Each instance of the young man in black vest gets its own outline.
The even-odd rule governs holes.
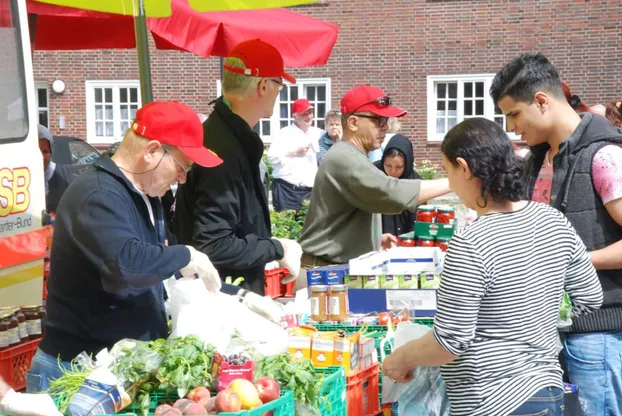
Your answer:
[[[528,197],[537,202],[547,203],[564,213],[586,245],[603,287],[604,301],[601,310],[572,319],[573,323],[565,335],[564,352],[570,381],[579,387],[579,394],[586,415],[622,415],[622,147],[622,130],[611,125],[604,117],[587,113],[577,114],[566,101],[557,69],[541,54],[525,54],[513,60],[497,73],[491,85],[490,94],[507,119],[507,127],[530,146],[530,153],[527,158]]]

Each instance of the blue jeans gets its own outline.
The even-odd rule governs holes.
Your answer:
[[[511,413],[511,415],[530,416],[563,416],[564,406],[564,392],[561,388],[555,387],[548,387],[540,390],[532,396],[518,408]]]
[[[45,391],[49,388],[50,381],[60,378],[63,374],[58,362],[57,358],[45,353],[38,348],[32,361],[30,369],[26,375],[27,386],[26,388],[28,393],[37,393]],[[65,361],[61,361],[60,365],[66,369],[70,368],[70,363]]]
[[[578,387],[579,400],[585,414],[591,416],[617,416],[622,415],[622,331],[568,335],[564,341],[564,352],[570,381]]]

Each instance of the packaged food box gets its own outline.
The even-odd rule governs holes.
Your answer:
[[[288,345],[288,352],[293,355],[294,359],[304,359],[302,358],[311,359],[311,349],[312,345],[311,341],[311,337],[307,336],[289,336]]]
[[[401,274],[403,275],[398,275],[399,287],[399,289],[418,289],[419,287],[419,277],[421,277],[417,274]]]
[[[319,333],[312,339],[311,354],[311,360],[316,368],[324,368],[333,365],[334,359],[334,345],[336,334],[331,332],[326,333]]]
[[[321,285],[325,285],[324,277],[320,268],[315,268],[307,271],[307,278],[308,286]]]
[[[379,276],[373,275],[369,276],[363,276],[363,289],[380,289],[380,281]]]
[[[415,222],[414,233],[416,237],[444,237],[449,238],[453,237],[455,230],[455,220],[454,223],[450,224],[431,223],[421,222]]]
[[[245,357],[242,355],[238,355],[226,357],[217,352],[214,355],[212,367],[212,374],[214,374],[217,381],[218,391],[226,389],[230,382],[236,379],[244,379],[253,382],[254,378],[254,362],[249,357]]]
[[[381,275],[380,278],[380,288],[383,289],[399,289],[399,280],[398,275]]]
[[[336,265],[334,266],[329,266],[321,267],[320,271],[327,285],[338,285],[345,284],[345,279],[347,274],[347,269],[340,265]]]
[[[385,252],[370,252],[349,261],[349,273],[355,275],[369,275],[382,274],[388,262]]]
[[[334,342],[334,356],[333,365],[338,366],[344,366],[346,374],[358,371],[360,367],[360,359],[359,344],[360,334],[356,333],[343,338],[337,338]]]
[[[363,276],[360,276],[350,274],[346,276],[345,280],[345,284],[351,289],[362,289],[363,287]]]
[[[440,273],[423,273],[419,275],[420,279],[420,289],[438,289],[440,285],[441,277]]]
[[[442,267],[442,252],[440,248],[436,247],[395,247],[386,252],[388,257],[387,274],[419,274],[425,272],[435,272]]]

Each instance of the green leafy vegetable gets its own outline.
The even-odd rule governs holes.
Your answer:
[[[265,376],[270,377],[278,381],[282,388],[293,391],[295,400],[311,405],[315,404],[322,383],[321,379],[316,378],[315,371],[312,361],[308,359],[294,360],[292,354],[280,354],[275,356],[265,357],[258,361],[255,373],[257,378]]]

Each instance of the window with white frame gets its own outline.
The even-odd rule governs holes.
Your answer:
[[[38,114],[38,123],[46,127],[49,127],[49,96],[48,87],[46,82],[36,82],[35,86]]]
[[[113,143],[122,139],[125,132],[130,126],[140,105],[140,86],[139,81],[86,81],[87,118],[87,142],[100,144]]]
[[[293,123],[293,119],[291,111],[292,105],[295,100],[299,98],[307,98],[314,108],[314,114],[313,125],[321,129],[325,129],[325,115],[331,104],[331,85],[330,78],[317,78],[315,79],[297,79],[297,83],[293,85],[286,84],[285,88],[280,93],[276,101],[272,117],[268,118],[262,118],[257,125],[253,128],[260,136],[265,143],[270,143],[273,135],[277,134],[280,129]],[[217,88],[218,95],[221,96],[221,87],[219,80]]]
[[[428,141],[442,141],[446,133],[457,124],[466,119],[476,117],[483,117],[497,122],[506,130],[506,120],[499,108],[495,106],[493,101],[488,93],[494,74],[477,75],[427,76]],[[512,140],[518,139],[513,133],[507,133]]]

